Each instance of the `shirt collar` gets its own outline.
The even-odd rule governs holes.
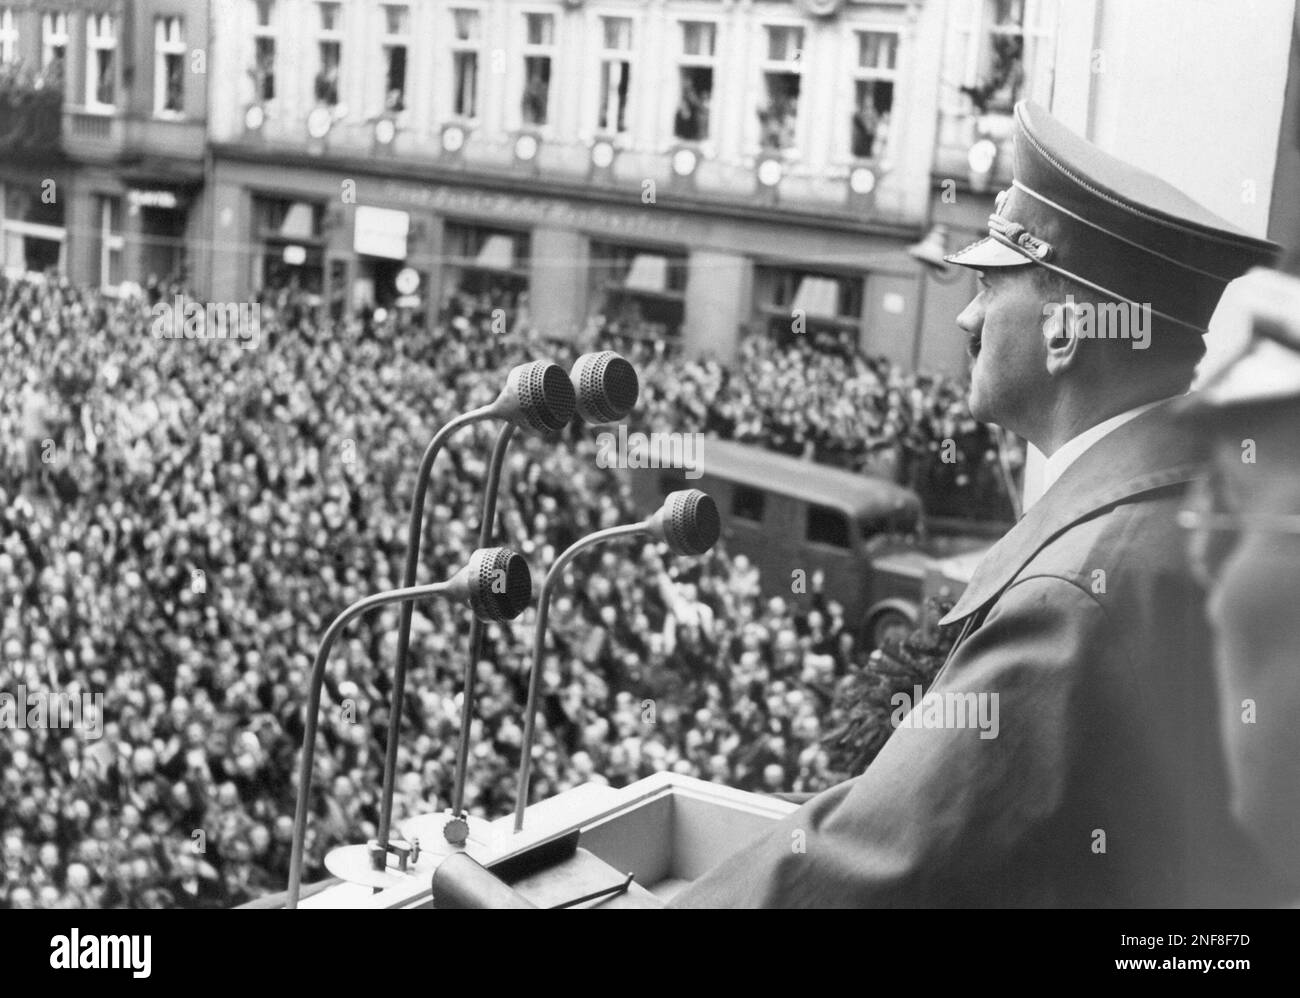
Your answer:
[[[1037,498],[1041,497],[1081,455],[1107,435],[1122,426],[1169,399],[1160,399],[1155,401],[1143,404],[1111,417],[1085,430],[1064,444],[1045,460],[1040,489]],[[1026,502],[1026,508],[1032,503]]]

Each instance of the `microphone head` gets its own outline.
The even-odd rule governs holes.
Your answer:
[[[515,366],[509,373],[503,397],[511,405],[514,421],[522,428],[542,433],[553,433],[562,430],[570,421],[574,413],[576,401],[573,385],[562,369],[552,362],[539,360]]]
[[[720,519],[716,503],[708,494],[696,489],[675,491],[667,496],[663,505],[650,519],[654,532],[664,540],[675,554],[691,556],[703,554],[717,542],[720,532]]]
[[[616,422],[626,417],[636,404],[639,394],[639,380],[634,366],[615,351],[601,351],[582,355],[574,364],[570,376],[577,400],[577,412],[586,423],[596,424]]]
[[[528,606],[532,598],[532,580],[530,570],[524,558],[516,552],[507,548],[479,548],[473,552],[465,569],[469,604],[475,615],[483,622],[501,622],[514,619]]]

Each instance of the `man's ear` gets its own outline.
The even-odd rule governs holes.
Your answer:
[[[1062,375],[1077,360],[1080,339],[1088,334],[1083,328],[1085,321],[1079,304],[1073,301],[1072,296],[1068,296],[1065,303],[1051,303],[1044,307],[1044,317],[1042,332],[1045,351],[1045,368],[1052,377]]]

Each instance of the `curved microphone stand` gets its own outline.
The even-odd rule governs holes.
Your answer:
[[[647,529],[647,521],[603,529],[580,539],[564,551],[556,560],[546,577],[539,595],[532,668],[530,672],[524,736],[518,779],[514,832],[519,832],[522,828],[527,801],[531,762],[531,749],[535,734],[536,716],[550,599],[564,569],[580,553],[588,547],[606,540],[622,536],[645,533]]]
[[[300,894],[304,845],[311,785],[314,774],[314,758],[319,709],[325,666],[332,646],[342,628],[358,615],[380,606],[404,600],[404,608],[412,606],[414,600],[446,592],[454,583],[450,580],[436,583],[393,590],[368,596],[354,603],[337,616],[328,629],[320,644],[313,666],[305,724],[303,751],[299,769],[298,799],[295,813],[286,908],[296,909]],[[390,734],[390,745],[395,741]]]

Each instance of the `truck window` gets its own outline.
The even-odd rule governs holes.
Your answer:
[[[765,509],[765,494],[760,490],[748,486],[734,485],[731,506],[731,515],[736,518],[758,523],[763,522]]]
[[[844,548],[850,547],[848,519],[841,511],[824,506],[810,505],[808,509],[806,539],[810,542],[819,543]]]

